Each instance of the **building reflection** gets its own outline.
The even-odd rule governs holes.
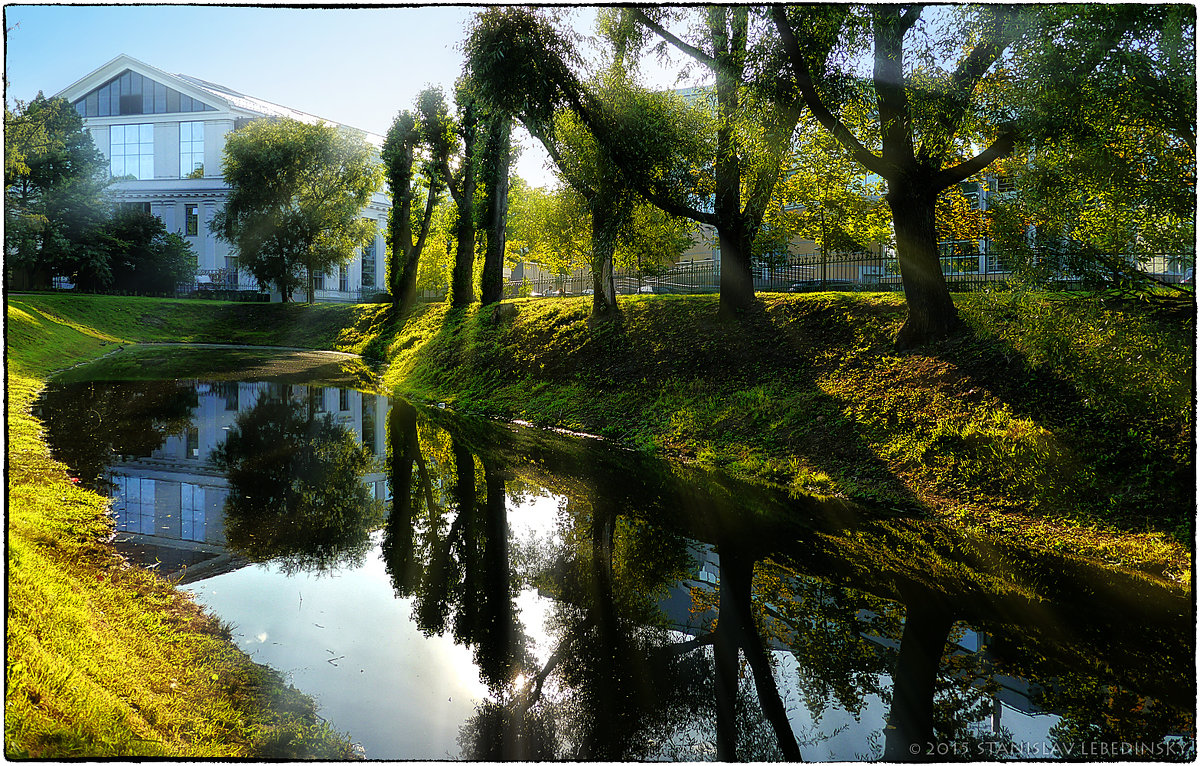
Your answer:
[[[228,478],[211,463],[212,454],[224,441],[240,415],[249,411],[268,393],[281,393],[294,400],[309,403],[319,415],[329,415],[335,424],[351,432],[368,451],[377,456],[385,438],[388,398],[349,389],[298,385],[285,386],[264,382],[196,382],[180,384],[194,387],[197,401],[185,430],[168,436],[146,456],[120,456],[104,473],[105,483],[110,487],[117,534],[114,541],[118,550],[133,560],[186,584],[246,565],[245,560],[226,548],[225,508],[230,492]],[[378,461],[375,469],[363,478],[373,498],[385,502],[390,496],[382,459]]]
[[[782,505],[775,493],[592,444],[525,429],[479,424],[348,389],[265,383],[189,382],[51,392],[46,403],[75,415],[47,416],[49,442],[64,462],[72,452],[90,466],[81,482],[109,488],[117,527],[116,546],[130,558],[187,584],[249,564],[228,547],[237,530],[231,494],[269,496],[268,482],[250,473],[250,490],[236,488],[214,458],[267,400],[302,412],[297,423],[328,417],[377,459],[361,479],[372,501],[388,502],[378,548],[397,595],[411,600],[414,622],[427,634],[449,635],[468,648],[493,698],[480,703],[462,752],[487,759],[566,757],[618,760],[656,759],[673,731],[715,737],[725,759],[794,756],[795,692],[802,694],[814,722],[834,706],[858,719],[871,697],[890,709],[877,758],[907,760],[914,744],[938,736],[998,746],[1054,724],[1063,743],[1105,734],[1102,706],[1129,705],[1129,740],[1153,742],[1195,726],[1177,713],[1195,701],[1187,670],[1191,605],[1140,580],[1056,558],[1021,560],[1011,551],[949,543],[915,521],[848,519],[838,505]],[[543,545],[516,546],[508,516],[522,496],[557,497],[554,534]],[[530,653],[528,637],[547,632],[524,622],[514,603],[521,588],[533,588],[547,602],[553,628],[541,662]],[[260,445],[283,436],[263,417]],[[1052,567],[1057,577],[1045,582],[1029,576]],[[895,560],[902,543],[922,553]],[[124,455],[101,469],[100,453]]]

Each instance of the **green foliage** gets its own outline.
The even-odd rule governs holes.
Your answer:
[[[382,505],[372,497],[362,477],[376,467],[374,458],[345,427],[334,423],[331,415],[316,415],[314,402],[297,402],[278,392],[265,392],[252,408],[240,414],[235,425],[211,456],[212,464],[227,475],[231,491],[225,510],[226,537],[231,548],[253,561],[279,561],[286,571],[330,571],[348,561],[361,561],[370,546],[369,533],[382,519]],[[321,390],[309,388],[310,397]]]
[[[865,173],[861,165],[853,160],[836,140],[810,117],[801,121],[784,177],[779,182],[764,221],[764,231],[756,245],[761,253],[769,244],[786,251],[791,238],[798,237],[813,241],[821,253],[857,252],[876,249],[878,245],[892,240],[890,214],[882,198],[883,188],[878,178]]]
[[[112,218],[96,227],[88,236],[84,245],[99,256],[96,265],[85,270],[81,269],[75,276],[77,288],[96,291],[112,291],[142,294],[174,294],[178,283],[188,281],[195,274],[197,259],[191,244],[178,234],[169,232],[159,218],[143,211],[134,209],[118,209]]]
[[[235,246],[242,263],[262,284],[275,284],[287,301],[297,287],[306,284],[311,303],[313,275],[346,263],[374,234],[374,224],[361,216],[361,212],[380,185],[383,177],[370,147],[360,135],[328,125],[310,125],[292,119],[255,121],[228,135],[224,147],[222,173],[231,190],[225,206],[211,223],[217,236]]]
[[[15,111],[5,108],[5,268],[40,272],[45,276],[73,276],[81,270],[103,269],[103,258],[85,245],[90,230],[104,219],[108,209],[103,193],[108,181],[107,163],[84,128],[82,119],[72,106],[63,99],[48,99],[40,95],[28,104],[17,103]]]

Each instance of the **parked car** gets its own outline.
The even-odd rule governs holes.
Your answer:
[[[789,288],[788,292],[842,291],[841,292],[858,290],[858,286],[855,282],[848,280],[826,280],[823,282],[820,280],[806,280],[801,282],[793,283]]]

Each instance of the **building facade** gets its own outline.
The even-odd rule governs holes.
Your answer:
[[[252,276],[240,269],[236,252],[210,230],[209,225],[224,204],[229,190],[221,174],[222,154],[227,134],[251,121],[266,118],[290,118],[311,124],[329,121],[189,76],[167,73],[122,54],[56,94],[74,105],[97,147],[108,160],[114,180],[110,190],[117,204],[137,206],[161,219],[168,230],[182,235],[193,246],[198,258],[198,286],[258,290]],[[363,301],[384,290],[384,234],[391,200],[386,190],[380,190],[362,212],[362,216],[377,223],[376,238],[339,272],[318,277],[316,295],[319,300]],[[366,140],[379,150],[383,137],[364,132]]]

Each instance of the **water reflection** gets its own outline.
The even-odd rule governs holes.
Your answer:
[[[307,389],[297,399],[288,385],[264,389],[254,405],[237,416],[224,441],[215,447],[209,459],[212,465],[226,476],[229,490],[224,508],[227,546],[254,562],[280,561],[286,571],[330,571],[344,564],[361,563],[370,546],[368,534],[382,519],[382,503],[374,498],[363,479],[376,468],[376,460],[346,426],[335,422],[331,414],[318,411],[319,390]]]
[[[371,632],[384,610],[402,609],[429,640],[451,640],[470,656],[481,690],[442,754],[482,760],[751,760],[796,759],[977,760],[995,757],[1184,760],[1194,751],[1194,620],[1189,597],[1160,583],[1057,555],[1033,553],[955,534],[923,520],[870,516],[838,500],[788,497],[726,477],[619,450],[600,442],[456,417],[352,391],[259,383],[170,383],[50,388],[42,402],[51,446],[89,486],[110,486],[123,541],[164,562],[167,549],[207,556],[207,561],[180,560],[193,582],[252,560],[270,563],[281,576],[380,569],[395,599],[371,613],[347,617],[354,633],[371,636],[381,677],[401,662],[378,650],[393,639]],[[326,711],[339,728],[365,727],[387,743],[389,698],[345,721]],[[428,757],[428,751],[381,743],[367,755],[382,758]],[[529,503],[553,504],[542,529],[528,529]],[[845,727],[862,735],[845,745]]]

